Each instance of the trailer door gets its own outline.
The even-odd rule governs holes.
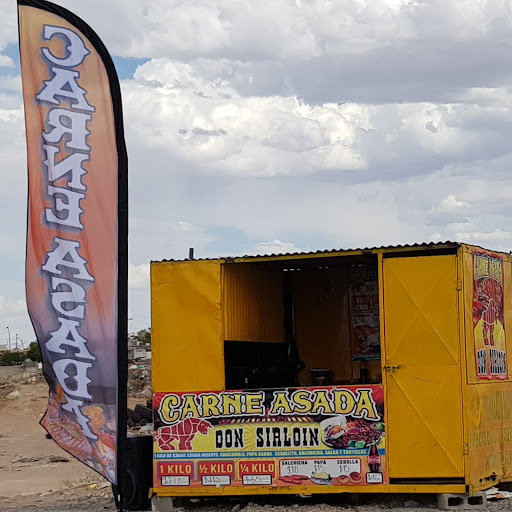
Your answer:
[[[464,471],[458,306],[458,284],[456,255],[439,256],[383,258],[384,358],[388,418],[387,433],[387,450],[390,482],[398,483],[404,479],[422,481],[426,479],[462,479]]]

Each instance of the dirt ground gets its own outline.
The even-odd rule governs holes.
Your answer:
[[[106,506],[111,505],[115,509],[111,495],[110,485],[101,477],[58,447],[54,441],[46,438],[46,432],[38,423],[46,409],[48,387],[45,381],[28,384],[23,384],[5,388],[0,395],[0,511],[36,504],[48,506],[73,502],[101,503]],[[18,389],[20,396],[8,399],[9,393]]]
[[[93,471],[71,457],[45,436],[45,430],[38,424],[46,408],[48,389],[46,383],[42,382],[5,387],[0,386],[0,511],[47,512],[97,512],[116,509],[109,484]],[[341,511],[376,512],[381,510],[419,512],[436,509],[435,496],[381,496],[375,495],[349,496],[338,495],[314,498],[286,497],[267,497],[263,499],[237,498],[221,501],[189,501],[175,508],[175,512],[237,512],[241,509],[245,512],[285,512],[292,510],[299,512],[337,512]],[[505,510],[512,510],[512,499],[487,504],[489,512]],[[18,389],[20,395],[7,399],[9,393]],[[142,402],[132,398],[130,405]]]

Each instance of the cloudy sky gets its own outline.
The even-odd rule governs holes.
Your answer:
[[[191,246],[199,257],[297,250],[329,249],[444,240],[465,241],[508,252],[512,247],[512,1],[504,0],[274,0],[266,2],[238,0],[56,0],[90,24],[112,53],[121,81],[130,178],[130,331],[149,326],[149,260],[186,257]],[[24,300],[24,260],[26,217],[26,158],[15,0],[0,0],[0,262],[0,344],[7,342],[7,326],[26,342],[34,339]]]

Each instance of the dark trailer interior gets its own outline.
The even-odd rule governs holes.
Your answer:
[[[379,294],[377,254],[339,257],[233,263],[226,262],[223,266],[223,290],[224,354],[226,389],[257,389],[320,385],[381,384]]]

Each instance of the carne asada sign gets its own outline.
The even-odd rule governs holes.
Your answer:
[[[206,392],[200,393],[158,393],[154,395],[155,434],[154,453],[155,462],[154,487],[249,486],[373,485],[385,483],[385,438],[383,393],[382,386],[350,386],[346,387],[289,389],[283,390]]]

